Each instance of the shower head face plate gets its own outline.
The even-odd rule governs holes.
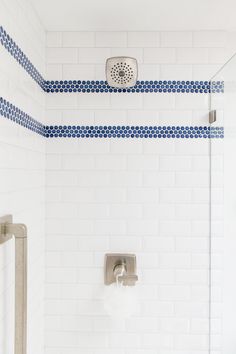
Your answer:
[[[109,86],[117,88],[126,88],[130,87],[135,86],[136,82],[137,82],[138,70],[137,61],[135,58],[127,57],[111,57],[113,58],[108,58],[106,62],[106,75],[107,81]]]

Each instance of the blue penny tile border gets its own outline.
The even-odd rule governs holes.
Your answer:
[[[90,127],[80,126],[45,126],[6,100],[0,97],[0,115],[40,135],[47,137],[86,138],[224,138],[224,131],[223,127],[210,127],[158,126],[149,127],[145,126],[94,126]],[[224,81],[215,81],[211,82],[205,81],[138,81],[134,87],[123,89],[118,89],[108,86],[107,81],[84,81],[78,80],[50,81],[46,81],[20,48],[0,25],[0,42],[3,46],[15,59],[41,88],[46,92],[50,93],[65,92],[97,93],[101,92],[108,93],[121,93],[125,92],[132,93],[147,93],[151,92],[160,93],[224,93]]]
[[[0,42],[5,48],[25,70],[40,87],[44,90],[45,82],[44,78],[42,76],[36,68],[31,62],[28,58],[19,47],[13,40],[6,32],[3,28],[4,27],[0,26]]]
[[[158,81],[154,80],[148,81],[138,81],[136,85],[133,87],[125,89],[119,89],[108,86],[107,81],[89,81],[75,80],[53,81],[45,80],[38,70],[20,48],[3,28],[4,27],[0,26],[0,42],[9,53],[44,91],[48,93],[58,93],[63,92],[70,93],[74,92],[83,93],[99,93],[101,92],[108,93],[181,93],[224,93],[224,85],[223,81],[216,81],[212,82],[206,81],[168,81],[164,80]]]
[[[209,84],[209,93],[224,93],[224,81],[210,81]]]
[[[48,138],[119,138],[152,138],[156,139],[163,138],[171,139],[176,138],[186,139],[199,138],[224,138],[224,132],[223,127],[195,126],[196,127],[188,126],[45,126],[45,136]]]
[[[177,139],[210,138],[224,138],[224,127],[200,126],[80,126],[70,125],[46,126],[41,123],[11,103],[1,97],[0,98],[0,116],[4,117],[46,138],[90,138],[88,139],[97,138],[132,138],[130,139],[141,138],[156,139],[163,138],[171,139],[175,138]]]
[[[67,92],[94,93],[148,93],[154,92],[155,93],[208,93],[210,89],[209,81],[202,82],[204,81],[138,81],[134,87],[121,89],[115,88],[108,86],[107,81],[91,81],[71,80],[69,81],[46,81],[45,86],[46,91],[50,93]]]
[[[96,81],[66,80],[64,81],[46,81],[44,88],[46,92],[51,93],[75,92],[84,93],[208,93],[210,92],[219,93],[223,92],[224,87],[222,82],[219,81],[212,83],[208,81],[141,81],[137,81],[136,85],[130,88],[119,89],[115,88],[109,86],[106,81]]]
[[[0,115],[24,127],[34,132],[43,136],[45,136],[45,126],[41,123],[33,118],[29,115],[21,110],[17,107],[1,97],[0,98]]]

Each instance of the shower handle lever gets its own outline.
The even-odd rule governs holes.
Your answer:
[[[27,227],[23,224],[16,224],[12,223],[12,216],[7,215],[7,216],[0,218],[0,244],[5,242],[9,240],[14,236],[15,240],[15,335],[14,354],[26,354],[27,348]]]
[[[130,286],[134,286],[136,282],[137,280],[138,282],[138,276],[135,274],[133,274],[127,273],[127,269],[125,264],[123,263],[118,263],[114,268],[113,272],[118,282],[122,282],[124,284],[122,285]]]
[[[119,277],[119,282],[120,280],[123,284],[124,285],[134,286],[136,282],[137,280],[138,282],[138,276],[134,274],[132,275],[123,275]]]

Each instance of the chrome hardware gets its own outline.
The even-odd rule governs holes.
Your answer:
[[[119,282],[121,282],[124,284],[122,285],[129,286],[134,286],[136,282],[137,280],[138,282],[138,276],[136,275],[123,275],[119,277]]]
[[[133,254],[112,254],[105,254],[105,266],[104,281],[107,286],[115,282],[119,282],[126,286],[134,286],[139,277],[136,274],[136,256]]]
[[[216,122],[216,110],[211,110],[209,113],[209,123],[212,124],[215,122]]]
[[[14,350],[15,354],[26,354],[27,338],[26,339],[27,327],[27,227],[23,224],[16,224],[12,223],[12,215],[7,215],[0,218],[0,244],[2,244],[9,240],[14,236],[15,240],[15,346]]]
[[[138,66],[136,58],[117,56],[119,57],[112,57],[107,59],[106,64],[106,78],[109,86],[117,88],[126,88],[135,86],[136,82],[137,82],[138,72]]]

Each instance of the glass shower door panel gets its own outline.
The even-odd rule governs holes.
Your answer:
[[[211,126],[210,158],[211,168],[211,259],[211,274],[210,315],[211,319],[210,324],[210,331],[211,335],[210,340],[211,353],[228,354],[232,354],[236,352],[236,332],[235,328],[236,306],[236,195],[236,114],[236,58],[234,55],[226,64],[213,78],[211,85],[212,93],[211,91],[210,110],[216,110],[216,121]],[[224,133],[224,137],[216,138],[216,130],[221,129]],[[215,90],[215,84],[217,81],[217,86],[222,82],[222,90]]]

